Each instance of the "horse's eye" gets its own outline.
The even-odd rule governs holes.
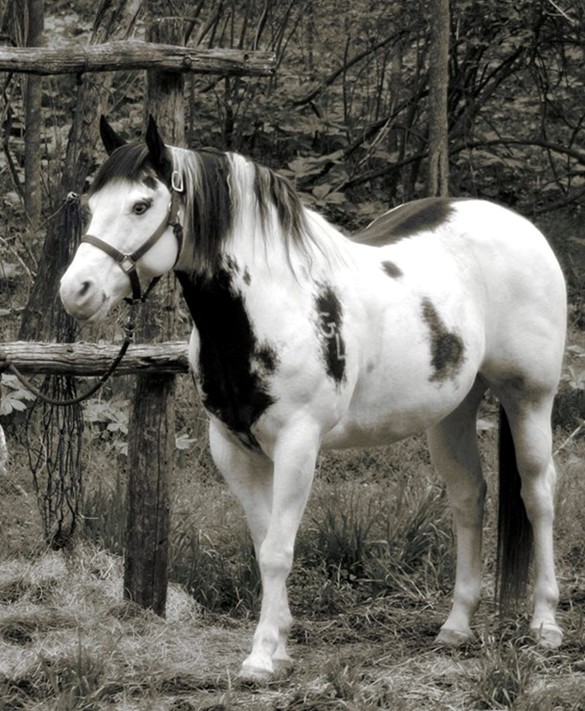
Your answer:
[[[146,201],[138,201],[133,205],[132,209],[133,213],[137,215],[141,215],[145,213],[148,209],[150,207],[150,203]]]

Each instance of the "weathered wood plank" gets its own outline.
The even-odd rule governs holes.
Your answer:
[[[138,374],[128,427],[128,482],[126,532],[124,563],[124,597],[165,617],[168,585],[168,564],[170,545],[170,500],[174,477],[175,427],[175,377],[171,375],[156,375],[147,372]],[[157,70],[147,71],[146,109],[174,145],[183,145],[185,138],[184,77],[182,73]],[[177,292],[175,275],[171,273],[164,276],[149,300],[142,305],[136,320],[136,337],[142,342],[158,342],[176,337],[176,318]],[[177,17],[155,20],[147,30],[148,41],[155,43],[180,44],[184,35],[184,19]]]
[[[104,374],[119,351],[120,346],[80,342],[71,344],[18,341],[0,344],[0,369],[4,359],[8,358],[23,374],[67,374],[79,376],[98,376]],[[173,341],[154,344],[141,344],[131,345],[116,371],[117,374],[124,375],[146,372],[154,374],[174,374],[188,372],[187,343]]]
[[[133,40],[124,40],[84,46],[74,45],[56,48],[28,47],[0,47],[0,71],[18,72],[43,75],[70,73],[140,69],[153,69],[180,72],[258,76],[267,76],[274,73],[276,60],[274,53],[261,51],[247,51],[232,49],[200,49],[163,44],[156,44]]]

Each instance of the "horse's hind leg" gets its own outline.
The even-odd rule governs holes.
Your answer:
[[[427,436],[433,464],[446,483],[455,526],[457,546],[456,576],[452,609],[437,638],[438,643],[453,645],[462,644],[472,637],[470,621],[479,603],[481,579],[481,544],[484,503],[486,488],[482,473],[477,443],[476,422],[477,411],[485,390],[483,383],[478,379],[464,401],[448,416],[427,432]]]
[[[559,595],[554,566],[553,539],[554,495],[556,475],[552,454],[551,414],[554,392],[550,390],[529,390],[526,384],[514,384],[500,387],[499,396],[507,415],[513,438],[517,466],[521,479],[521,495],[532,530],[534,557],[534,571],[533,614],[530,626],[532,633],[544,647],[558,647],[562,640],[562,633],[555,620],[555,613]]]

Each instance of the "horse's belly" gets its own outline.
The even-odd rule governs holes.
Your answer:
[[[431,382],[415,381],[400,388],[385,388],[381,386],[357,389],[345,414],[325,436],[322,445],[326,449],[379,446],[388,444],[424,431],[445,417],[457,407],[465,397],[475,381],[476,371],[470,368],[457,379],[444,382],[439,385]]]

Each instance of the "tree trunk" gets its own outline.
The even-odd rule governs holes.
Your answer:
[[[67,210],[60,210],[48,226],[35,280],[20,325],[19,338],[23,340],[52,340],[55,322],[64,314],[58,298],[59,279],[65,267],[63,244],[69,237],[67,233]],[[80,193],[92,162],[94,148],[98,141],[98,117],[108,97],[108,88],[113,77],[107,74],[101,83],[94,76],[90,82],[85,82],[81,75],[76,106],[66,152],[63,171],[57,193],[54,197],[55,204],[61,206],[65,204],[65,198],[69,192]],[[125,39],[132,29],[143,0],[118,0],[115,4],[107,0],[102,0],[96,16],[91,42],[98,43],[110,38],[112,31],[117,39]]]
[[[448,195],[449,176],[448,135],[448,112],[447,105],[449,72],[448,68],[449,50],[449,33],[450,15],[449,0],[432,0],[430,10],[432,19],[431,26],[429,79],[428,116],[428,171],[427,192],[428,196],[435,196],[444,197]]]
[[[25,170],[25,209],[33,231],[38,229],[41,211],[41,182],[40,178],[41,160],[42,92],[42,78],[37,76],[27,76],[26,81],[25,104],[25,154],[24,158]],[[28,23],[27,46],[31,47],[41,45],[44,26],[44,13],[43,0],[27,0]]]

